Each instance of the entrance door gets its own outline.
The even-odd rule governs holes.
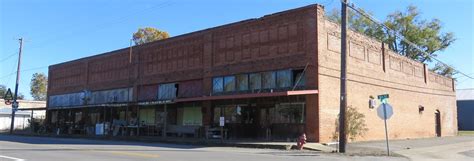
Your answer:
[[[438,110],[436,110],[435,115],[435,125],[436,135],[437,137],[441,137],[441,120],[440,111]]]
[[[245,133],[241,133],[243,134],[242,137],[247,138],[254,138],[254,139],[258,137],[258,131],[259,133],[258,124],[258,120],[259,122],[258,116],[258,112],[257,108],[248,106],[245,106],[241,108],[241,125],[242,129],[241,130]]]

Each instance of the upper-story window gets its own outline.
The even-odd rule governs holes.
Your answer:
[[[268,71],[270,72],[263,72],[262,75],[262,85],[264,89],[271,89],[276,88],[276,72],[272,71]]]
[[[253,73],[249,74],[249,86],[250,90],[254,91],[256,90],[260,90],[261,88],[261,80],[262,82],[261,74],[259,73]]]
[[[177,84],[175,83],[167,83],[165,84],[160,84],[158,90],[158,100],[171,100],[176,98],[177,94]]]
[[[225,76],[224,79],[224,92],[230,92],[235,91],[235,84],[236,86],[235,76]]]
[[[277,87],[280,88],[287,88],[292,86],[292,71],[288,69],[287,70],[283,70],[277,71]]]
[[[248,74],[238,74],[240,75],[236,75],[236,81],[237,87],[236,87],[238,91],[247,91],[249,88],[249,78]]]
[[[295,85],[297,87],[301,87],[305,86],[305,73],[303,69],[299,69],[301,70],[294,70],[292,71],[293,77],[293,85]]]
[[[214,78],[213,79],[213,93],[217,93],[225,91],[224,90],[224,86],[222,85],[224,85],[223,81],[223,77],[216,77]]]

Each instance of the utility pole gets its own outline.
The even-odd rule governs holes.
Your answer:
[[[21,37],[19,40],[20,44],[19,51],[18,61],[17,70],[16,82],[15,89],[15,93],[13,98],[12,109],[11,123],[10,130],[10,134],[13,134],[14,127],[14,123],[15,113],[18,108],[17,95],[18,97],[18,90],[20,74],[21,56],[22,50],[22,46],[23,40]]]
[[[340,100],[339,133],[339,152],[341,153],[345,153],[346,149],[346,135],[345,131],[346,127],[346,108],[347,104],[346,81],[346,72],[347,64],[346,66],[347,52],[347,39],[346,41],[347,35],[347,6],[348,0],[343,0],[341,3],[341,65],[340,88]]]

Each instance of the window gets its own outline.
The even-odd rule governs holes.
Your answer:
[[[171,100],[176,98],[177,90],[177,85],[174,83],[166,83],[168,84],[163,84],[159,85],[158,94],[158,100]]]
[[[154,125],[155,123],[155,109],[153,108],[143,108],[145,109],[140,109],[139,113],[140,117],[140,124],[147,125]]]
[[[245,91],[249,89],[249,85],[248,74],[240,74],[242,75],[238,75],[236,76],[237,86],[237,90],[240,91]]]
[[[292,71],[290,70],[279,70],[281,71],[277,71],[277,87],[280,88],[287,88],[292,86]]]
[[[303,103],[282,103],[276,105],[275,108],[271,108],[270,111],[270,115],[272,118],[272,123],[304,123],[305,121],[305,104]]]
[[[302,69],[300,70],[294,70],[293,73],[293,81],[296,86],[299,87],[305,86],[305,77],[304,70]]]
[[[191,126],[196,125],[201,126],[202,124],[202,114],[201,107],[184,107],[183,110],[183,116],[182,125],[187,126]]]
[[[217,78],[213,78],[213,93],[216,93],[223,92],[224,88],[223,87],[223,77],[215,77]]]
[[[261,88],[261,74],[259,73],[253,73],[249,75],[249,80],[250,90],[260,90]]]
[[[226,92],[230,92],[235,91],[235,86],[236,82],[235,84],[236,80],[235,82],[235,76],[228,76],[224,77],[224,91]]]
[[[262,73],[263,85],[262,85],[264,89],[271,89],[276,87],[276,73],[274,71],[270,71],[268,72],[264,72]]]

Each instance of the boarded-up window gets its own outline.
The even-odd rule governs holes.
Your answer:
[[[253,73],[249,75],[249,80],[250,90],[260,90],[261,88],[261,74],[259,73]]]
[[[187,126],[201,126],[202,124],[202,114],[201,107],[184,107],[183,110],[183,116],[182,125]]]
[[[248,74],[241,74],[236,76],[237,90],[240,91],[244,91],[248,90],[249,84],[248,78]]]
[[[235,84],[236,80],[235,82],[235,76],[228,76],[224,77],[224,91],[226,92],[230,92],[235,91],[235,86],[236,82]]]
[[[159,86],[158,95],[158,100],[171,100],[176,98],[177,91],[175,83],[168,83],[166,84],[162,84]]]
[[[213,93],[216,93],[223,92],[224,88],[223,90],[223,77],[215,77],[217,78],[213,78]]]
[[[280,88],[286,88],[291,86],[292,84],[292,71],[288,69],[289,70],[283,70],[277,71],[277,87]]]
[[[262,83],[263,89],[268,89],[275,88],[276,86],[276,72],[272,71],[268,72],[263,72],[262,75]]]
[[[181,98],[185,98],[202,96],[202,80],[195,80],[191,81],[179,82],[178,97]]]
[[[140,109],[140,114],[139,112],[140,118],[140,120],[139,120],[141,124],[148,125],[154,125],[155,123],[155,109],[153,108],[146,108],[144,109]]]
[[[138,100],[141,101],[152,101],[156,100],[157,97],[158,85],[146,85],[148,86],[143,86],[139,87],[138,94]]]

